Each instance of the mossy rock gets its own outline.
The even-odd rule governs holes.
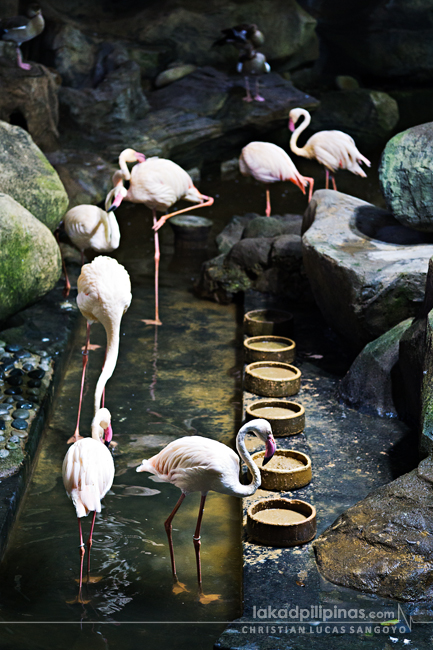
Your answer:
[[[245,227],[242,235],[242,239],[264,237],[276,237],[284,233],[284,226],[280,220],[270,217],[258,216],[250,221]]]
[[[0,193],[0,321],[1,321],[39,299],[54,287],[61,274],[61,259],[58,245],[54,237],[48,228],[10,196]]]
[[[0,121],[0,191],[12,197],[53,232],[57,227],[68,207],[68,197],[57,173],[26,131],[19,127]]]

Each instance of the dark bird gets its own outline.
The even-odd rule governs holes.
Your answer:
[[[27,9],[27,16],[16,16],[9,18],[2,19],[0,22],[0,38],[5,41],[10,41],[15,43],[17,47],[17,62],[19,67],[25,70],[30,70],[32,65],[23,63],[20,48],[21,44],[30,40],[36,37],[43,31],[45,24],[41,9],[36,5],[30,5]]]
[[[246,96],[242,100],[249,102],[253,101],[253,99],[260,102],[264,102],[266,100],[259,94],[259,76],[265,73],[269,73],[271,70],[270,65],[267,63],[265,55],[251,48],[240,55],[236,70],[245,77]],[[254,97],[251,96],[249,84],[249,76],[256,76],[255,87],[255,92]]]
[[[245,23],[234,26],[234,27],[221,30],[224,36],[214,42],[212,46],[219,46],[227,44],[233,44],[239,49],[243,49],[249,45],[255,48],[260,47],[264,42],[264,37],[255,24],[250,24]]]

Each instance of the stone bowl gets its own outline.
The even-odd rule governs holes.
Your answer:
[[[244,316],[244,332],[249,336],[274,335],[276,336],[291,337],[293,333],[293,315],[285,311],[273,309],[260,309],[247,312]]]
[[[251,363],[257,361],[262,361],[266,360],[273,361],[281,361],[287,363],[292,363],[295,358],[296,345],[294,341],[288,338],[270,335],[266,336],[257,336],[246,338],[243,343],[244,347],[244,356],[246,363]]]
[[[266,400],[258,400],[248,405],[246,409],[247,419],[264,418],[271,424],[273,435],[276,437],[282,437],[294,435],[301,433],[305,427],[305,410],[303,406],[295,402],[275,399],[268,399]]]
[[[245,368],[244,389],[249,392],[267,397],[281,397],[294,395],[300,391],[300,385],[301,373],[299,369],[292,365],[281,362],[273,361],[259,361],[247,365]]]
[[[252,455],[253,460],[259,468],[262,480],[261,484],[261,488],[268,490],[278,490],[278,491],[299,489],[309,484],[312,478],[312,474],[311,459],[305,454],[295,450],[277,449],[272,459],[263,467],[262,462],[266,451],[261,451]]]
[[[207,244],[208,236],[213,224],[211,220],[200,216],[199,215],[180,215],[170,218],[168,221],[172,228],[174,233],[176,246],[181,246],[185,248],[194,248],[205,247]]]
[[[295,499],[273,498],[271,499],[262,499],[249,506],[247,513],[247,533],[255,540],[262,544],[271,546],[286,547],[300,545],[310,541],[316,536],[316,508],[305,501]],[[285,515],[284,510],[288,510],[290,514]],[[273,509],[279,512],[272,513]]]

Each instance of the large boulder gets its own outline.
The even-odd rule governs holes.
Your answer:
[[[19,127],[0,121],[0,191],[11,196],[51,230],[55,230],[62,218],[68,206],[68,197],[58,175],[27,132]]]
[[[58,245],[54,237],[48,228],[11,197],[5,194],[0,194],[0,321],[1,321],[39,299],[54,287],[61,274],[61,259]]]
[[[323,94],[320,98],[320,105],[313,117],[312,126],[314,132],[335,129],[343,131],[353,137],[360,152],[371,151],[383,146],[392,133],[399,119],[399,113],[397,101],[385,92],[358,88],[354,90],[333,91]]]
[[[403,320],[415,315],[423,300],[429,258],[433,255],[433,244],[426,243],[426,236],[403,226],[388,212],[359,199],[331,190],[320,190],[315,192],[304,216],[303,255],[305,269],[316,301],[328,323],[348,341],[358,352],[370,341],[378,337]]]
[[[433,169],[431,163],[433,155],[433,121],[410,128],[403,132],[396,135],[388,142],[382,155],[379,173],[380,183],[389,209],[400,222],[410,227],[423,231],[433,232]]]
[[[313,544],[319,569],[326,579],[343,586],[382,596],[405,601],[431,601],[433,594],[431,566],[433,519],[432,501],[433,497],[433,459],[429,457],[420,463],[418,468],[373,492],[339,517]]]

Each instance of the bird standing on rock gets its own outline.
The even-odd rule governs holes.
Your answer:
[[[170,443],[160,452],[137,467],[137,472],[147,471],[155,475],[162,481],[171,483],[180,489],[182,493],[174,509],[164,524],[168,538],[172,571],[175,584],[175,591],[180,591],[176,570],[172,538],[172,521],[187,494],[198,491],[202,493],[196,528],[193,539],[196,556],[197,574],[200,598],[201,602],[206,603],[215,600],[217,596],[204,596],[202,589],[200,550],[200,530],[207,493],[211,490],[224,494],[240,497],[250,496],[260,487],[261,481],[260,471],[253,461],[245,446],[245,437],[247,433],[254,433],[266,446],[266,450],[263,465],[270,461],[276,450],[276,445],[269,422],[263,419],[255,419],[241,427],[236,438],[236,444],[239,455],[246,464],[253,478],[249,485],[243,485],[239,479],[240,464],[238,455],[227,446],[217,441],[199,436],[191,436],[183,437]]]
[[[352,137],[342,131],[334,130],[321,131],[311,136],[305,145],[301,148],[297,146],[298,137],[308,126],[311,120],[309,112],[301,108],[291,109],[289,116],[289,128],[292,132],[290,143],[291,151],[300,156],[310,159],[314,158],[326,168],[326,190],[329,186],[329,175],[332,179],[333,189],[337,190],[335,179],[332,174],[339,169],[345,169],[364,178],[366,174],[359,164],[365,163],[370,168],[371,162],[359,152]],[[305,118],[297,128],[294,127],[301,116]]]
[[[108,448],[112,438],[111,417],[110,412],[105,407],[97,411],[91,425],[91,437],[83,438],[74,443],[69,449],[64,458],[62,469],[63,481],[67,494],[72,500],[75,507],[79,525],[80,547],[80,568],[79,591],[76,602],[82,603],[82,585],[83,563],[85,552],[81,524],[81,518],[93,512],[90,534],[87,543],[88,554],[87,565],[87,580],[90,580],[90,554],[96,514],[101,512],[101,501],[112,486],[115,470],[112,455]]]
[[[2,19],[0,22],[0,38],[5,41],[10,41],[16,43],[17,61],[19,67],[24,70],[30,70],[32,65],[23,63],[20,48],[21,44],[30,40],[36,37],[43,31],[45,24],[41,9],[36,5],[32,4],[27,9],[27,16],[16,16],[9,18]]]
[[[162,324],[159,318],[159,299],[158,295],[160,254],[158,230],[169,218],[178,214],[189,212],[195,208],[213,205],[214,199],[199,192],[188,173],[182,168],[171,160],[155,157],[148,158],[132,149],[125,149],[119,156],[120,171],[116,172],[113,177],[113,181],[115,193],[113,202],[108,211],[117,208],[124,199],[136,203],[141,203],[152,209],[155,251],[154,257],[155,267],[155,320],[145,319],[145,323],[158,325]],[[158,220],[157,213],[166,211],[179,200],[184,200],[199,204],[165,215]],[[130,172],[127,166],[127,162],[137,162]],[[124,180],[129,181],[129,189],[123,187]]]
[[[239,167],[242,174],[246,176],[251,176],[255,179],[267,185],[279,181],[290,181],[299,187],[305,195],[305,186],[310,185],[309,196],[309,202],[311,199],[314,182],[313,178],[303,176],[299,173],[294,164],[288,155],[283,149],[272,143],[254,141],[245,146],[242,150],[239,160]],[[270,194],[268,186],[266,189],[266,210],[265,214],[269,217],[271,213]]]
[[[119,347],[120,327],[122,317],[129,307],[132,298],[130,278],[125,268],[114,259],[106,256],[98,256],[89,264],[83,265],[77,284],[78,289],[77,304],[82,314],[87,319],[87,331],[86,344],[83,353],[83,365],[78,413],[75,433],[68,441],[68,443],[75,442],[81,438],[79,434],[79,426],[86,368],[87,364],[91,324],[98,322],[102,324],[106,332],[107,340],[106,353],[104,365],[96,386],[94,397],[94,412],[97,413],[101,405],[101,400],[106,383],[112,375],[116,365]]]

